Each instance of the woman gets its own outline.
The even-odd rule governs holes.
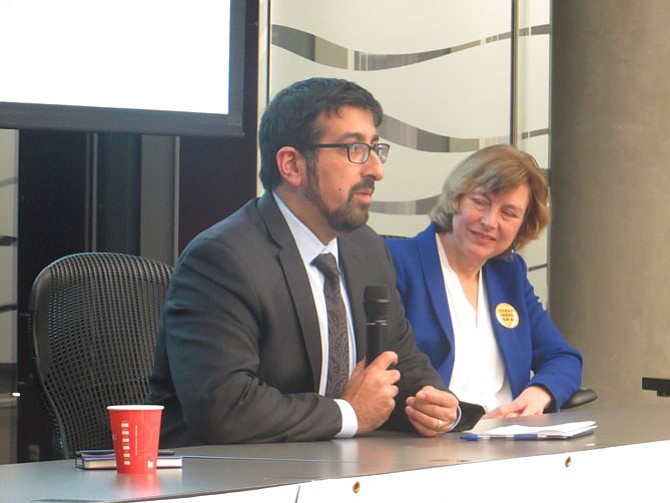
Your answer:
[[[582,355],[567,344],[542,306],[527,278],[527,265],[515,251],[537,237],[549,222],[547,184],[534,158],[508,145],[497,145],[480,149],[460,163],[446,181],[437,203],[430,215],[432,223],[414,238],[386,240],[398,273],[398,287],[421,350],[427,354],[447,385],[462,400],[483,405],[489,418],[539,414],[559,409],[581,385]]]

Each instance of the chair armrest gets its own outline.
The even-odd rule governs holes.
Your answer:
[[[568,409],[584,405],[593,401],[597,399],[597,394],[594,390],[590,389],[580,389],[574,393],[570,399],[563,405],[562,410]]]

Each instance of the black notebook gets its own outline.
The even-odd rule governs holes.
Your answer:
[[[77,451],[75,458],[75,467],[89,470],[102,469],[116,469],[116,461],[114,451],[110,450],[92,450],[88,451]],[[169,451],[159,450],[157,461],[157,468],[178,468],[182,467],[182,456],[176,455],[174,451]]]

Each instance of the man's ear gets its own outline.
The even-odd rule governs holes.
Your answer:
[[[277,151],[276,157],[276,161],[280,175],[285,182],[293,186],[298,186],[301,184],[304,170],[304,160],[301,154],[296,148],[288,146],[284,146]]]

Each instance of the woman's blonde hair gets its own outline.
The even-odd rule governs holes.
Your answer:
[[[523,222],[511,247],[501,255],[510,257],[513,249],[520,249],[531,241],[537,238],[550,221],[548,205],[548,184],[535,159],[529,154],[521,151],[510,145],[501,144],[483,148],[475,152],[458,164],[445,182],[441,193],[435,206],[430,213],[430,217],[437,227],[438,232],[451,232],[453,228],[453,216],[458,213],[461,198],[466,195],[476,193],[505,193],[525,184],[530,188],[529,204]]]

